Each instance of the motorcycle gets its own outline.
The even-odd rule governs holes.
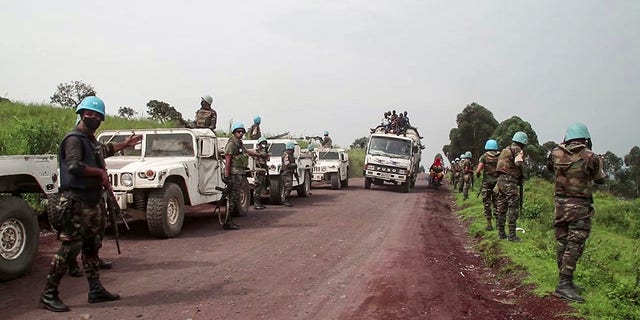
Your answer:
[[[441,170],[437,171],[433,170],[430,170],[429,174],[427,177],[428,186],[434,189],[438,189],[441,185],[442,187],[444,176],[444,172]]]

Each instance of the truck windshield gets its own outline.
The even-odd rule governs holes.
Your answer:
[[[116,144],[125,141],[131,134],[118,135],[106,134],[99,137],[98,141],[102,143],[112,143]],[[134,148],[126,148],[120,151],[115,153],[114,156],[141,156],[141,146],[137,146]]]
[[[382,154],[393,155],[405,158],[409,157],[411,153],[411,142],[407,140],[391,138],[383,137],[379,137],[373,136],[370,140],[368,151],[369,154]]]
[[[195,156],[195,153],[193,145],[193,140],[191,135],[186,133],[173,133],[169,134],[145,134],[145,144],[146,148],[145,157],[167,157],[190,156]]]
[[[322,152],[324,151],[319,151],[318,154],[320,160],[337,160],[339,159],[339,155],[338,152],[332,151]]]
[[[281,156],[284,154],[285,148],[286,147],[284,143],[272,143],[269,148],[269,153],[274,156]]]

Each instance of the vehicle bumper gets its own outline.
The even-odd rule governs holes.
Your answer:
[[[382,172],[370,170],[365,170],[364,175],[367,178],[371,178],[385,181],[402,182],[406,182],[407,176],[408,175],[402,174],[392,173],[386,172]]]

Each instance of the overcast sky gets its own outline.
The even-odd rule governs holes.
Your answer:
[[[336,143],[347,148],[356,138],[367,136],[386,110],[408,111],[412,123],[419,128],[426,146],[423,164],[429,165],[434,154],[447,144],[449,131],[455,124],[456,115],[469,103],[476,102],[491,110],[499,122],[516,115],[531,123],[541,142],[561,140],[568,124],[580,120],[590,128],[596,153],[610,150],[622,157],[640,140],[640,1],[513,1],[350,1],[346,0],[222,1],[68,1],[0,0],[0,96],[24,102],[48,102],[58,83],[79,80],[92,84],[106,103],[108,114],[116,114],[118,107],[127,106],[146,116],[146,103],[153,98],[174,105],[188,119],[192,119],[203,94],[212,94],[219,117],[218,127],[226,128],[231,118],[250,125],[255,114],[263,117],[263,132],[275,134],[286,130],[299,135],[319,135],[327,129]]]

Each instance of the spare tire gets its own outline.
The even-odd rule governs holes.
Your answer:
[[[36,256],[38,250],[39,236],[39,228],[37,217],[32,209],[22,198],[16,197],[0,197],[0,281],[6,281],[19,277],[29,270]]]

